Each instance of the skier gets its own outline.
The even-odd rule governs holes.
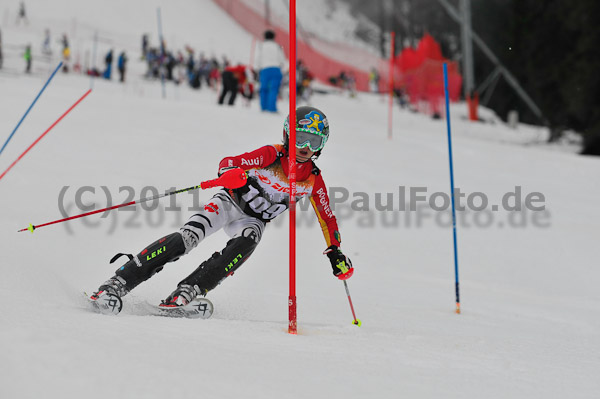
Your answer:
[[[352,276],[353,268],[350,259],[344,255],[340,249],[341,240],[335,216],[330,207],[326,187],[320,171],[314,162],[320,155],[329,136],[328,118],[321,111],[313,107],[303,106],[296,110],[296,145],[290,148],[289,140],[288,117],[285,122],[283,132],[283,145],[268,145],[242,155],[224,158],[219,165],[219,175],[239,171],[246,181],[242,187],[234,189],[224,188],[214,195],[203,211],[193,215],[181,229],[154,242],[135,256],[128,254],[129,260],[89,298],[93,301],[101,302],[124,296],[138,285],[162,269],[166,263],[175,261],[192,250],[206,237],[222,229],[231,237],[222,251],[217,252],[179,283],[177,287],[159,306],[163,308],[175,308],[184,306],[198,296],[204,296],[239,268],[256,249],[267,223],[286,210],[289,206],[288,157],[290,153],[295,154],[297,165],[297,200],[309,196],[319,221],[328,247],[324,252],[329,258],[335,276],[343,280]],[[117,259],[124,254],[117,254],[111,262]],[[118,313],[120,307],[111,311]]]

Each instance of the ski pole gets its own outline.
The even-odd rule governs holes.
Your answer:
[[[361,322],[358,318],[357,320],[355,313],[352,302],[348,287],[346,280],[343,280],[343,281],[347,295],[352,313],[354,319],[352,323],[360,327],[362,323]]]
[[[29,227],[19,230],[17,232],[29,231],[33,233],[35,229],[46,226],[84,217],[102,212],[145,202],[181,193],[198,189],[207,189],[219,186],[235,189],[241,187],[246,184],[247,176],[244,170],[240,168],[236,168],[227,171],[218,178],[202,182],[198,185],[166,193],[144,198],[129,202],[89,212],[37,225],[30,224]]]
[[[18,129],[33,107],[53,78],[57,72],[63,64],[61,61],[54,71],[48,79],[45,84],[36,97],[14,129],[8,138],[5,142],[0,150],[0,154],[1,154]]]

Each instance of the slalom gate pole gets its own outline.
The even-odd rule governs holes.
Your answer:
[[[457,239],[456,218],[454,188],[453,158],[452,153],[451,128],[449,108],[448,76],[447,68],[447,63],[443,63],[445,99],[447,128],[448,145],[449,161],[450,179],[451,189],[452,213],[453,236],[454,254],[455,276],[456,314],[461,314],[460,304],[459,277],[458,268]]]
[[[297,334],[296,288],[296,183],[296,75],[296,0],[290,0],[289,7],[289,117],[289,153],[288,157],[289,161],[289,170],[288,177],[290,186],[289,203],[290,216],[289,223],[289,298],[288,302],[289,310],[289,315],[288,334]]]
[[[26,117],[33,107],[53,78],[64,63],[61,61],[46,82],[36,97],[14,129],[8,138],[5,142],[0,150],[0,154],[3,152],[8,143],[12,138]]]
[[[346,280],[343,280],[344,285],[349,302],[351,310],[353,317],[353,324],[354,324],[360,327],[362,324],[362,322],[358,319],[356,317],[351,298]]]
[[[76,102],[59,118],[41,135],[12,163],[0,176],[0,180],[7,174],[9,170],[19,162],[43,137],[52,129],[72,110],[92,91],[90,89]]]
[[[33,233],[35,229],[46,226],[80,218],[99,213],[115,209],[145,202],[198,189],[207,189],[219,186],[225,186],[229,188],[237,188],[243,186],[246,182],[247,177],[244,171],[240,168],[238,169],[234,169],[224,173],[219,178],[205,181],[195,186],[149,197],[142,198],[137,200],[109,207],[81,214],[37,225],[30,224],[29,227],[19,230],[17,232],[29,231]]]
[[[389,76],[389,99],[388,122],[388,139],[392,139],[393,115],[394,78],[393,70],[394,68],[395,44],[395,32],[391,32],[390,57],[390,63],[389,67],[390,71]]]
[[[165,50],[162,30],[161,13],[160,6],[157,10],[157,21],[160,45],[161,62],[164,62]],[[162,99],[166,98],[166,93],[165,78],[163,69],[161,64],[160,72],[162,89]]]
[[[249,67],[252,69],[254,69],[255,57],[256,41],[257,43],[256,37],[253,36],[252,41],[250,53]]]
[[[96,69],[96,61],[98,36],[98,32],[96,31],[95,30],[94,36],[92,56],[91,66],[92,65],[91,69],[94,70]],[[90,89],[93,89],[95,76],[94,77],[91,73],[90,76]]]

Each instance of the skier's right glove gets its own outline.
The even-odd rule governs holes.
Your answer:
[[[239,168],[240,167],[232,166],[228,166],[224,167],[221,167],[218,171],[218,175],[219,177],[223,175],[226,172],[230,170],[234,170]]]
[[[330,245],[323,253],[328,256],[331,263],[333,269],[333,273],[338,279],[343,280],[349,279],[353,274],[354,269],[353,268],[352,263],[348,257],[344,255],[340,249],[334,245]]]
[[[225,188],[234,189],[242,187],[247,184],[247,174],[242,168],[230,166],[231,167],[223,167],[219,169],[218,174],[219,177],[224,177],[225,181],[222,182],[222,184]]]

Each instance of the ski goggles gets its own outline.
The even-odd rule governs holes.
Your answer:
[[[312,131],[305,130],[302,128],[296,128],[296,148],[300,149],[308,147],[312,152],[316,152],[322,150],[326,142],[327,142],[328,136]]]

